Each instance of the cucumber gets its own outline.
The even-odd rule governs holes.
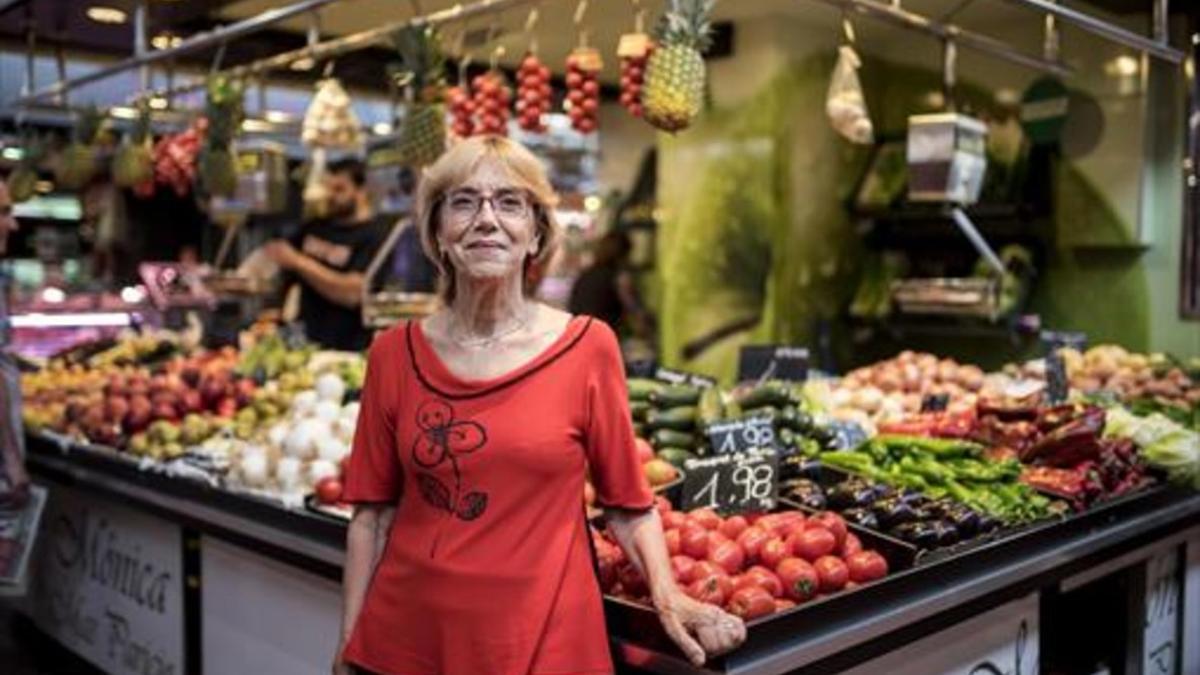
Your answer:
[[[747,410],[765,406],[783,406],[793,403],[791,388],[782,382],[767,382],[753,389],[739,397],[738,402],[742,408]]]
[[[665,385],[657,381],[644,378],[631,378],[627,380],[628,393],[630,401],[649,401],[653,393],[663,389]]]
[[[656,448],[675,447],[690,448],[695,445],[696,440],[694,434],[670,429],[658,429],[651,434],[650,439],[651,444]]]
[[[630,402],[630,411],[632,419],[636,422],[645,422],[648,414],[653,409],[648,401],[641,401],[635,400]]]
[[[663,447],[657,451],[656,457],[664,460],[679,468],[683,468],[685,460],[698,458],[695,453],[683,448],[673,447]]]
[[[664,409],[697,405],[700,399],[701,393],[698,388],[685,386],[670,386],[652,392],[649,399],[657,408]]]
[[[679,407],[666,410],[650,410],[646,416],[646,427],[652,430],[667,429],[682,431],[691,431],[695,429],[697,411],[696,407]]]

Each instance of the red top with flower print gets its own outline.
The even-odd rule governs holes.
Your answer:
[[[447,674],[604,673],[612,671],[598,583],[595,577],[582,498],[585,472],[589,472],[601,505],[631,509],[649,509],[654,500],[637,458],[620,354],[614,333],[602,323],[577,316],[555,342],[532,361],[500,378],[465,382],[446,369],[416,323],[406,323],[379,336],[371,346],[358,426],[346,478],[347,501],[397,504],[389,539],[344,654],[347,662],[384,674]]]

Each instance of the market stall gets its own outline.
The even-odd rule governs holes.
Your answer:
[[[180,246],[180,260],[158,261],[152,236],[134,281],[80,274],[69,247],[23,239],[13,326],[22,357],[23,434],[35,482],[50,489],[25,611],[39,630],[105,673],[326,673],[339,636],[349,506],[341,499],[365,375],[365,353],[324,349],[288,320],[278,271],[253,248],[329,208],[328,168],[344,155],[364,157],[372,210],[392,223],[361,272],[360,327],[373,332],[436,312],[440,302],[413,260],[424,261],[411,210],[419,173],[460,138],[510,134],[547,160],[567,243],[540,288],[540,300],[564,307],[595,242],[612,232],[628,238],[620,273],[628,408],[645,477],[654,491],[675,578],[688,595],[744,618],[747,643],[701,668],[691,667],[660,626],[645,581],[614,540],[589,482],[581,496],[614,654],[622,672],[833,673],[1200,673],[1200,346],[1194,326],[1165,311],[1163,249],[1179,225],[1162,207],[1178,182],[1160,176],[1180,142],[1152,111],[1174,109],[1185,55],[1175,34],[1200,28],[1200,16],[1147,2],[1153,35],[1054,3],[1012,0],[1011,7],[919,13],[920,1],[823,0],[743,15],[707,0],[631,3],[618,15],[599,3],[495,0],[368,14],[360,30],[322,31],[343,4],[309,0],[260,13],[220,15],[225,25],[148,49],[147,3],[135,8],[135,56],[39,87],[31,45],[27,86],[12,102],[31,115],[66,115],[70,139],[51,140],[23,115],[3,141],[10,193],[26,205],[52,189],[107,205],[77,229],[94,232],[94,252],[119,252],[118,203],[152,214],[154,236],[179,235],[185,220],[200,222],[203,235]],[[108,111],[66,106],[96,82],[137,68],[139,83]],[[299,16],[308,18],[305,41],[229,57],[238,40]],[[307,72],[317,74],[287,112],[269,106]],[[936,68],[907,53],[910,38],[933,38]],[[870,41],[900,29],[904,39],[879,46]],[[1010,27],[1034,28],[1036,50]],[[191,77],[176,77],[177,60],[190,59]],[[112,188],[124,201],[84,195]],[[1064,25],[1089,37],[1065,40]]]

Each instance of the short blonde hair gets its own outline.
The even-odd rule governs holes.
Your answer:
[[[456,293],[454,269],[437,244],[437,233],[441,223],[440,209],[448,193],[467,182],[484,160],[494,160],[503,167],[518,186],[531,196],[538,242],[537,253],[526,260],[523,283],[525,295],[532,295],[555,251],[560,234],[554,211],[558,198],[550,183],[543,163],[524,146],[505,137],[488,135],[465,139],[456,143],[432,165],[423,172],[418,189],[416,207],[416,222],[424,252],[438,269],[440,278],[440,295],[447,304],[454,300]]]

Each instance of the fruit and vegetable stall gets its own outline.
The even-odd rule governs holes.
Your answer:
[[[825,672],[855,667],[871,670],[909,642],[942,639],[960,623],[994,615],[1038,631],[1043,645],[1064,628],[1044,618],[1076,601],[1075,590],[1136,572],[1137,584],[1156,573],[1173,595],[1174,649],[1182,649],[1197,588],[1182,581],[1200,546],[1200,385],[1194,365],[1103,346],[1059,354],[1067,377],[1064,397],[1048,382],[1045,363],[1014,364],[995,373],[910,351],[842,377],[811,377],[802,382],[767,380],[722,389],[701,378],[629,377],[628,404],[646,477],[653,487],[674,574],[689,595],[742,616],[750,628],[746,646],[708,666],[720,672]],[[134,550],[187,581],[161,598],[181,623],[178,638],[158,644],[156,658],[185,661],[201,648],[182,626],[199,622],[204,641],[256,626],[256,641],[264,639],[264,613],[288,611],[287,631],[311,631],[313,639],[285,656],[299,672],[322,663],[337,634],[338,587],[349,508],[340,502],[344,461],[352,443],[365,364],[361,354],[320,351],[268,326],[244,332],[239,348],[200,349],[163,330],[77,347],[22,377],[30,466],[60,492],[51,548],[82,536],[118,552]],[[598,581],[605,594],[613,641],[623,669],[686,672],[649,605],[645,581],[611,538],[589,483],[580,499],[587,507]],[[87,579],[73,579],[61,560],[42,562],[46,578],[76,590],[73,619],[60,589],[51,592],[50,619],[70,623],[88,618]],[[244,654],[205,650],[206,672]],[[1149,648],[1141,638],[1113,648],[1136,651]],[[283,667],[260,653],[263,668]],[[136,634],[138,617],[122,617]]]

